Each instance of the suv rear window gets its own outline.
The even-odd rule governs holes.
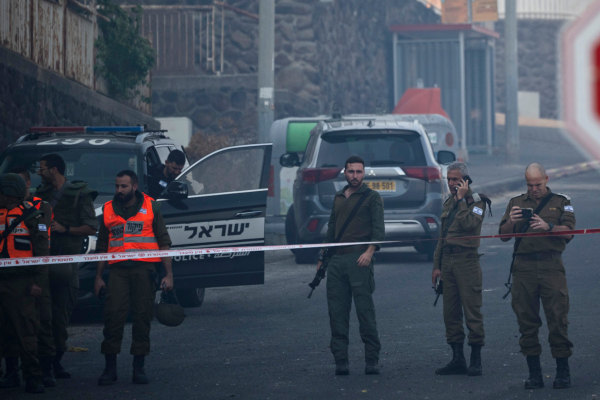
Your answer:
[[[360,131],[350,131],[341,133],[334,133],[322,136],[322,141],[317,162],[317,168],[338,167],[343,167],[347,158],[353,155],[361,157],[365,162],[365,166],[373,167],[382,166],[422,166],[427,165],[419,133],[407,132],[375,134],[371,131],[364,132]]]

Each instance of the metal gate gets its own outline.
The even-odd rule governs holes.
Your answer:
[[[485,31],[472,25],[455,25],[451,26],[437,25],[429,26],[394,26],[394,85],[395,103],[399,100],[408,88],[428,88],[437,87],[441,88],[442,105],[454,124],[460,137],[461,156],[466,157],[469,152],[491,152],[494,142],[494,132],[493,57],[493,43],[490,37],[495,37],[495,32]]]

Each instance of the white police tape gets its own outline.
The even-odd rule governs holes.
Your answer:
[[[131,252],[105,253],[79,255],[0,259],[0,267],[15,267],[35,265],[52,265],[68,263],[111,261],[121,261],[135,259],[143,259],[161,257],[189,256],[215,254],[286,250],[316,248],[382,244],[417,243],[427,241],[436,241],[445,239],[417,239],[411,240],[368,242],[340,243],[264,246],[230,247],[173,250],[162,250]],[[555,236],[596,234],[600,233],[600,228],[547,232],[518,233],[451,238],[453,240],[482,239],[526,237],[544,237]]]

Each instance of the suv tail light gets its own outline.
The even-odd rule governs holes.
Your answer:
[[[307,185],[313,185],[320,182],[329,180],[334,179],[338,176],[341,171],[341,168],[324,168],[320,169],[310,168],[302,171],[302,184]]]
[[[406,175],[406,176],[427,181],[428,182],[438,181],[442,179],[441,173],[441,169],[438,167],[405,167],[401,169],[403,169]]]
[[[310,222],[307,226],[307,230],[312,233],[313,231],[314,233],[317,229],[319,220],[318,219],[314,219],[310,221]]]
[[[430,230],[436,230],[438,226],[438,225],[434,218],[430,217],[426,217],[426,221],[428,225]]]

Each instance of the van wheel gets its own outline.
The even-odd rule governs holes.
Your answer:
[[[203,302],[205,294],[205,288],[197,288],[195,289],[183,289],[177,290],[177,297],[181,306],[187,308],[193,308],[200,307]]]
[[[294,244],[298,244],[299,242],[297,234],[297,230],[295,222],[294,208],[292,204],[288,210],[285,221],[285,231],[286,241],[288,245]],[[293,254],[297,254],[297,250],[291,250]]]
[[[295,260],[297,264],[317,264],[317,258],[320,248],[311,248],[309,249],[300,249],[296,250],[295,255]]]

